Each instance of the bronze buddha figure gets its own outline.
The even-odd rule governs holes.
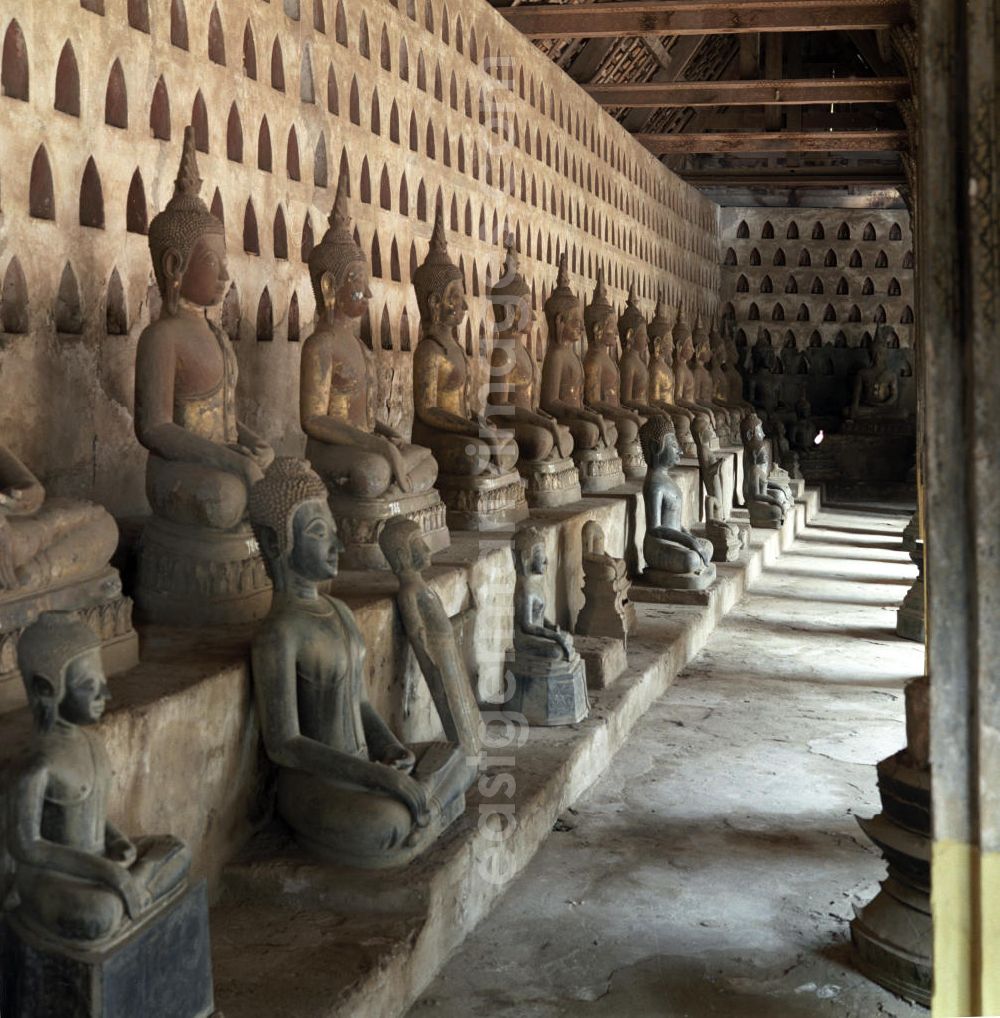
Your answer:
[[[201,625],[250,621],[266,613],[270,593],[263,565],[246,521],[248,491],[260,478],[275,454],[269,445],[236,417],[237,361],[227,337],[205,312],[222,301],[228,279],[224,228],[201,201],[193,129],[187,127],[174,195],[149,226],[149,244],[155,276],[163,299],[161,316],[144,330],[138,342],[135,376],[135,434],[149,453],[145,487],[154,515],[144,529],[136,587],[138,607],[149,620],[164,624]]]
[[[582,337],[583,319],[580,301],[571,289],[566,256],[564,252],[560,258],[557,283],[544,306],[548,329],[548,341],[542,370],[540,406],[569,429],[574,439],[573,457],[579,472],[581,488],[585,494],[602,492],[625,483],[621,460],[616,451],[617,427],[611,420],[584,405],[584,369],[576,348]]]
[[[745,506],[749,511],[751,526],[772,529],[780,528],[794,503],[790,490],[780,479],[772,476],[772,464],[770,448],[765,436],[761,419],[754,413],[748,413],[743,419],[741,427],[744,462],[743,493]]]
[[[456,339],[457,330],[466,317],[467,306],[462,275],[448,254],[442,207],[438,204],[428,255],[412,276],[421,318],[421,336],[413,358],[414,441],[431,449],[439,467],[438,487],[447,508],[449,524],[455,528],[476,530],[508,525],[527,515],[524,484],[515,468],[519,449],[510,431],[498,427],[496,422],[471,408],[469,394],[469,370],[465,352]]]
[[[512,429],[519,449],[518,470],[526,481],[528,505],[543,507],[563,505],[581,498],[579,474],[571,458],[574,442],[570,429],[540,407],[540,371],[528,347],[535,322],[530,290],[519,271],[517,252],[510,237],[507,246],[503,275],[489,292],[497,333],[491,360],[488,411],[501,425]]]
[[[316,331],[303,342],[300,369],[300,423],[307,437],[305,456],[328,485],[332,510],[345,546],[343,563],[346,568],[387,568],[378,543],[378,534],[385,521],[398,515],[418,521],[433,552],[449,546],[444,507],[433,486],[439,471],[431,450],[411,443],[375,416],[379,385],[372,354],[357,335],[357,324],[366,312],[370,296],[367,260],[352,236],[345,178],[342,174],[326,234],[309,255],[309,272],[319,312]]]
[[[650,358],[648,372],[648,401],[652,406],[666,411],[673,422],[676,436],[684,457],[694,457],[698,454],[691,426],[694,416],[694,412],[675,403],[674,352],[674,340],[671,320],[668,316],[666,303],[661,298],[657,303],[655,314],[647,330],[650,344]]]
[[[618,332],[615,311],[608,298],[605,285],[603,268],[599,268],[592,302],[585,308],[584,319],[588,337],[588,347],[584,362],[584,404],[589,408],[613,420],[618,430],[617,450],[622,459],[624,474],[629,478],[640,478],[644,476],[646,467],[637,438],[639,429],[645,418],[622,405],[620,397],[620,378],[616,360],[611,354],[618,342]]]

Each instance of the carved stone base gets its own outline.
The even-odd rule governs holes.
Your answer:
[[[6,1018],[206,1018],[215,1013],[205,884],[201,884],[177,896],[134,925],[126,925],[123,936],[103,947],[68,946],[27,930],[14,915],[8,915],[0,935],[4,965],[0,966],[0,1012]]]
[[[576,466],[572,459],[567,458],[538,463],[518,463],[518,469],[526,484],[526,494],[528,505],[532,508],[552,508],[562,506],[578,500],[582,497],[580,476]]]
[[[620,639],[609,639],[600,637],[576,635],[574,639],[574,644],[585,665],[587,688],[596,690],[607,688],[619,678],[627,666],[627,660],[624,641]]]
[[[746,507],[749,513],[751,527],[762,529],[780,529],[783,525],[785,516],[783,512],[779,518],[773,515],[775,507],[770,503],[757,503],[751,500]]]
[[[639,442],[636,441],[619,449],[624,473],[627,479],[640,480],[646,476],[647,466]]]
[[[924,584],[923,579],[921,575],[907,593],[897,613],[896,633],[899,637],[915,642],[925,642],[924,595]]]
[[[512,654],[508,660],[507,678],[513,689],[511,697],[504,706],[505,710],[522,714],[530,725],[551,726],[575,724],[585,719],[590,711],[584,662],[577,652],[570,660],[533,659],[515,658]]]
[[[447,524],[450,529],[478,531],[505,528],[526,518],[528,513],[524,482],[516,470],[500,474],[487,474],[476,477],[461,477],[439,473],[437,486],[447,511]]]
[[[627,642],[629,632],[636,626],[635,608],[629,599],[631,585],[627,579],[616,585],[614,581],[608,580],[588,581],[585,576],[584,591],[585,602],[576,619],[574,631],[578,636],[610,639]]]
[[[680,574],[647,567],[639,578],[633,584],[631,590],[631,600],[638,603],[699,605],[703,606],[708,605],[716,595],[717,588],[715,584],[717,577],[715,565],[711,563],[700,572]]]
[[[146,523],[141,537],[135,595],[137,611],[142,622],[176,626],[205,626],[249,623],[263,618],[269,609],[272,589],[256,540],[248,525],[229,532],[182,526],[154,517]]]
[[[710,519],[705,524],[705,536],[713,545],[713,562],[731,562],[737,560],[742,550],[746,548],[748,543],[748,536],[747,531],[731,521],[726,522],[719,520]]]
[[[625,480],[622,462],[616,450],[604,447],[590,450],[577,450],[573,452],[573,458],[578,470],[580,484],[583,494],[598,494],[623,485]]]
[[[0,599],[0,711],[11,709],[25,703],[17,666],[17,642],[23,630],[44,611],[73,611],[95,631],[102,643],[102,656],[106,674],[115,674],[129,669],[138,663],[138,639],[132,624],[132,600],[122,595],[121,581],[117,570],[110,567],[94,577],[40,592],[20,593]]]
[[[445,507],[437,490],[414,494],[402,494],[392,499],[361,499],[343,495],[330,489],[329,503],[345,548],[340,558],[341,568],[348,570],[389,569],[378,543],[378,537],[385,521],[399,515],[419,523],[425,542],[433,553],[450,546],[450,536],[447,528]]]
[[[710,564],[697,573],[675,573],[650,567],[646,568],[643,573],[644,584],[654,586],[666,590],[703,590],[709,587],[716,579],[716,570],[714,564]]]

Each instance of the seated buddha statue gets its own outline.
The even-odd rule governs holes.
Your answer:
[[[698,315],[693,333],[694,355],[690,364],[695,383],[696,402],[710,409],[714,415],[716,430],[722,445],[731,445],[738,440],[738,430],[743,411],[732,408],[718,399],[716,380],[711,368],[713,353],[709,332],[705,326],[703,317]]]
[[[222,301],[228,280],[224,226],[203,204],[192,129],[187,127],[174,196],[150,224],[148,238],[155,277],[163,299],[161,316],[139,336],[135,373],[135,432],[148,452],[146,490],[154,518],[145,528],[137,583],[137,603],[148,620],[166,624],[210,624],[251,620],[265,613],[269,594],[259,555],[247,549],[253,538],[246,524],[248,491],[274,457],[271,446],[236,417],[237,361],[227,336],[205,313]]]
[[[871,361],[869,366],[858,371],[853,381],[851,405],[843,412],[850,421],[876,417],[902,417],[899,408],[899,383],[897,373],[888,365],[888,347],[885,335],[886,327],[879,325],[871,347]]]
[[[505,709],[523,714],[529,724],[550,726],[579,723],[590,713],[584,663],[575,648],[572,635],[546,617],[545,575],[548,564],[542,533],[534,527],[524,527],[516,533],[513,551],[516,576],[514,603],[513,655],[507,670],[513,679],[513,690]]]
[[[647,564],[642,578],[647,585],[668,589],[700,590],[707,588],[715,580],[716,570],[712,563],[713,547],[710,541],[694,536],[683,524],[683,496],[677,483],[669,474],[680,458],[680,450],[669,417],[658,416],[649,419],[640,430],[640,439],[648,470],[643,483],[643,497],[646,515],[646,530],[643,542],[643,554]]]
[[[793,415],[783,398],[784,369],[781,359],[769,343],[755,345],[754,352],[755,370],[751,376],[749,386],[750,401],[761,421],[765,436],[771,443],[773,458],[782,464],[790,463],[791,451],[787,436],[787,427]]]
[[[319,314],[315,332],[303,342],[300,366],[300,423],[307,437],[305,456],[330,489],[331,507],[346,546],[342,564],[348,568],[386,568],[386,561],[378,546],[377,532],[386,520],[400,514],[420,521],[433,552],[449,544],[444,508],[433,486],[439,470],[431,450],[411,443],[374,415],[378,394],[378,380],[371,352],[358,336],[357,324],[367,311],[370,296],[367,260],[352,234],[346,189],[347,178],[342,172],[326,234],[310,253],[308,265]]]
[[[617,447],[626,477],[641,478],[646,470],[637,438],[643,419],[639,414],[622,405],[620,397],[620,377],[614,352],[618,341],[617,321],[615,311],[608,298],[603,268],[599,268],[595,290],[591,303],[585,307],[584,320],[588,338],[588,347],[584,362],[584,405],[614,421],[618,431]]]
[[[714,323],[710,333],[711,363],[710,367],[715,391],[714,400],[716,404],[725,408],[730,412],[730,433],[735,442],[739,440],[739,427],[743,414],[752,409],[752,405],[743,398],[743,378],[736,366],[738,359],[738,353],[731,335],[725,335]]]
[[[786,483],[772,474],[772,463],[770,447],[765,437],[762,422],[756,414],[748,413],[743,419],[741,430],[744,464],[743,489],[744,503],[749,512],[751,525],[763,528],[778,529],[783,523],[788,511],[794,505],[794,499]]]
[[[301,460],[278,458],[251,492],[250,517],[275,587],[269,615],[257,629],[251,647],[253,684],[266,753],[278,768],[277,811],[303,847],[333,862],[367,868],[381,868],[404,864],[431,845],[443,829],[464,810],[464,792],[477,774],[478,760],[471,765],[460,745],[432,742],[417,754],[398,740],[367,699],[364,683],[366,647],[355,619],[344,603],[319,591],[319,585],[336,576],[340,543],[327,499],[327,485]]]
[[[527,514],[523,483],[515,469],[519,453],[512,432],[489,417],[472,410],[469,397],[469,372],[466,354],[455,336],[468,311],[462,274],[448,254],[442,206],[438,204],[428,255],[412,276],[420,314],[421,336],[413,358],[414,441],[431,449],[439,467],[438,488],[448,510],[449,524],[460,529],[481,529],[513,523]]]
[[[618,361],[620,384],[620,403],[644,417],[666,414],[665,408],[653,406],[649,401],[650,380],[647,364],[649,356],[649,344],[647,324],[641,312],[632,285],[625,310],[618,320],[618,328],[622,351]]]
[[[560,258],[557,284],[545,304],[548,333],[548,342],[542,368],[540,399],[541,408],[569,428],[574,440],[573,458],[579,472],[581,488],[584,493],[594,493],[608,490],[624,483],[621,460],[616,451],[618,432],[612,420],[585,406],[583,401],[584,369],[577,350],[583,331],[583,319],[580,301],[571,289],[566,256],[564,252]]]
[[[182,843],[170,836],[127,837],[107,818],[112,772],[102,741],[88,730],[101,719],[109,696],[97,637],[87,625],[67,612],[45,612],[22,633],[18,648],[18,660],[34,723],[31,750],[9,786],[7,848],[14,865],[14,887],[17,903],[11,915],[16,927],[67,948],[92,949],[117,942],[183,892],[192,856]]]
[[[716,430],[715,413],[711,407],[698,401],[697,397],[695,377],[691,365],[694,349],[692,331],[687,322],[683,306],[681,304],[672,331],[674,346],[674,359],[673,363],[674,381],[674,403],[692,413],[692,420],[698,416],[706,417],[713,430]]]
[[[519,450],[518,469],[526,481],[528,502],[530,506],[551,507],[578,500],[581,496],[579,474],[571,458],[574,442],[570,428],[538,405],[540,397],[540,371],[528,347],[536,319],[531,304],[531,292],[519,271],[518,256],[512,237],[508,239],[503,274],[490,291],[490,300],[497,331],[491,361],[488,412],[503,427],[512,429]]]
[[[666,411],[673,423],[677,439],[684,456],[694,458],[697,454],[696,445],[691,426],[695,416],[692,410],[680,406],[675,402],[674,351],[674,342],[672,326],[665,301],[661,298],[657,303],[655,314],[648,328],[650,351],[648,375],[648,401],[652,406]]]

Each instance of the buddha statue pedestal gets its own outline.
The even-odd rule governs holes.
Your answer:
[[[439,474],[437,486],[446,509],[448,528],[455,530],[484,531],[508,528],[528,517],[529,511],[525,493],[525,484],[517,470],[471,477]]]
[[[598,495],[623,485],[626,479],[622,460],[615,447],[600,447],[592,449],[574,449],[573,461],[578,471],[582,495]]]
[[[574,634],[574,647],[584,662],[587,687],[591,690],[600,690],[612,685],[623,673],[627,666],[627,656],[624,640],[604,637],[586,636]]]
[[[186,526],[155,516],[144,527],[141,538],[136,583],[136,607],[142,621],[169,626],[207,626],[241,624],[259,620],[266,616],[271,600],[271,585],[253,533],[247,523],[227,531]]]
[[[582,535],[583,553],[582,559],[584,604],[576,619],[574,631],[577,636],[598,637],[620,641],[623,645],[627,644],[628,635],[636,623],[635,609],[629,598],[631,584],[624,559],[612,557],[605,551],[605,536],[599,522],[589,521],[583,525]]]
[[[0,932],[0,954],[5,975],[0,996],[4,1018],[145,1018],[207,1018],[215,1014],[206,888],[203,882],[162,901],[136,921],[127,923],[112,937],[99,943],[71,945],[46,936],[12,914],[6,920],[6,930]]]
[[[917,536],[911,540],[910,557],[918,568],[918,577],[905,596],[897,612],[896,632],[899,637],[916,642],[925,642],[925,624],[924,605],[925,601],[924,580],[924,542]]]
[[[538,530],[529,527],[517,531],[513,552],[517,576],[514,601],[514,647],[507,660],[506,683],[509,693],[504,710],[522,714],[530,725],[551,726],[574,724],[583,720],[590,712],[584,663],[574,646],[572,636],[545,617],[544,577],[547,567],[544,540]]]
[[[163,300],[161,316],[145,328],[138,342],[135,371],[135,432],[147,451],[146,490],[153,514],[142,534],[136,584],[136,607],[144,621],[166,625],[197,626],[251,622],[266,615],[271,589],[252,533],[246,521],[248,493],[275,455],[269,445],[238,418],[236,411],[237,361],[227,336],[207,316],[207,309],[220,304],[228,286],[224,225],[209,212],[201,198],[193,128],[185,129],[182,157],[173,197],[150,224],[148,238],[155,276]]]
[[[438,552],[450,546],[450,537],[446,521],[446,508],[437,490],[399,495],[391,498],[367,499],[341,494],[328,481],[329,505],[345,547],[341,560],[344,570],[386,569],[386,560],[379,547],[379,534],[387,522],[397,518],[409,520],[417,524],[431,552]]]
[[[583,495],[579,471],[573,457],[545,462],[527,463],[519,460],[518,469],[525,483],[527,505],[532,508],[556,508],[579,500]]]

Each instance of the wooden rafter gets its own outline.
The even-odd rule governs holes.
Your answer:
[[[718,132],[695,134],[637,134],[633,136],[653,153],[659,155],[748,152],[853,152],[857,151],[878,152],[898,151],[907,148],[907,135],[905,131],[888,130],[882,131],[752,132]]]
[[[607,0],[607,2],[574,4],[525,4],[497,9],[499,13],[529,38],[588,38],[662,35],[738,34],[760,32],[808,32],[838,30],[848,31],[892,28],[909,20],[907,0]]]
[[[585,86],[587,92],[602,106],[644,108],[824,104],[851,103],[892,103],[908,97],[910,93],[909,81],[904,77],[869,79],[862,78],[691,82],[653,82],[629,84],[606,84]]]

